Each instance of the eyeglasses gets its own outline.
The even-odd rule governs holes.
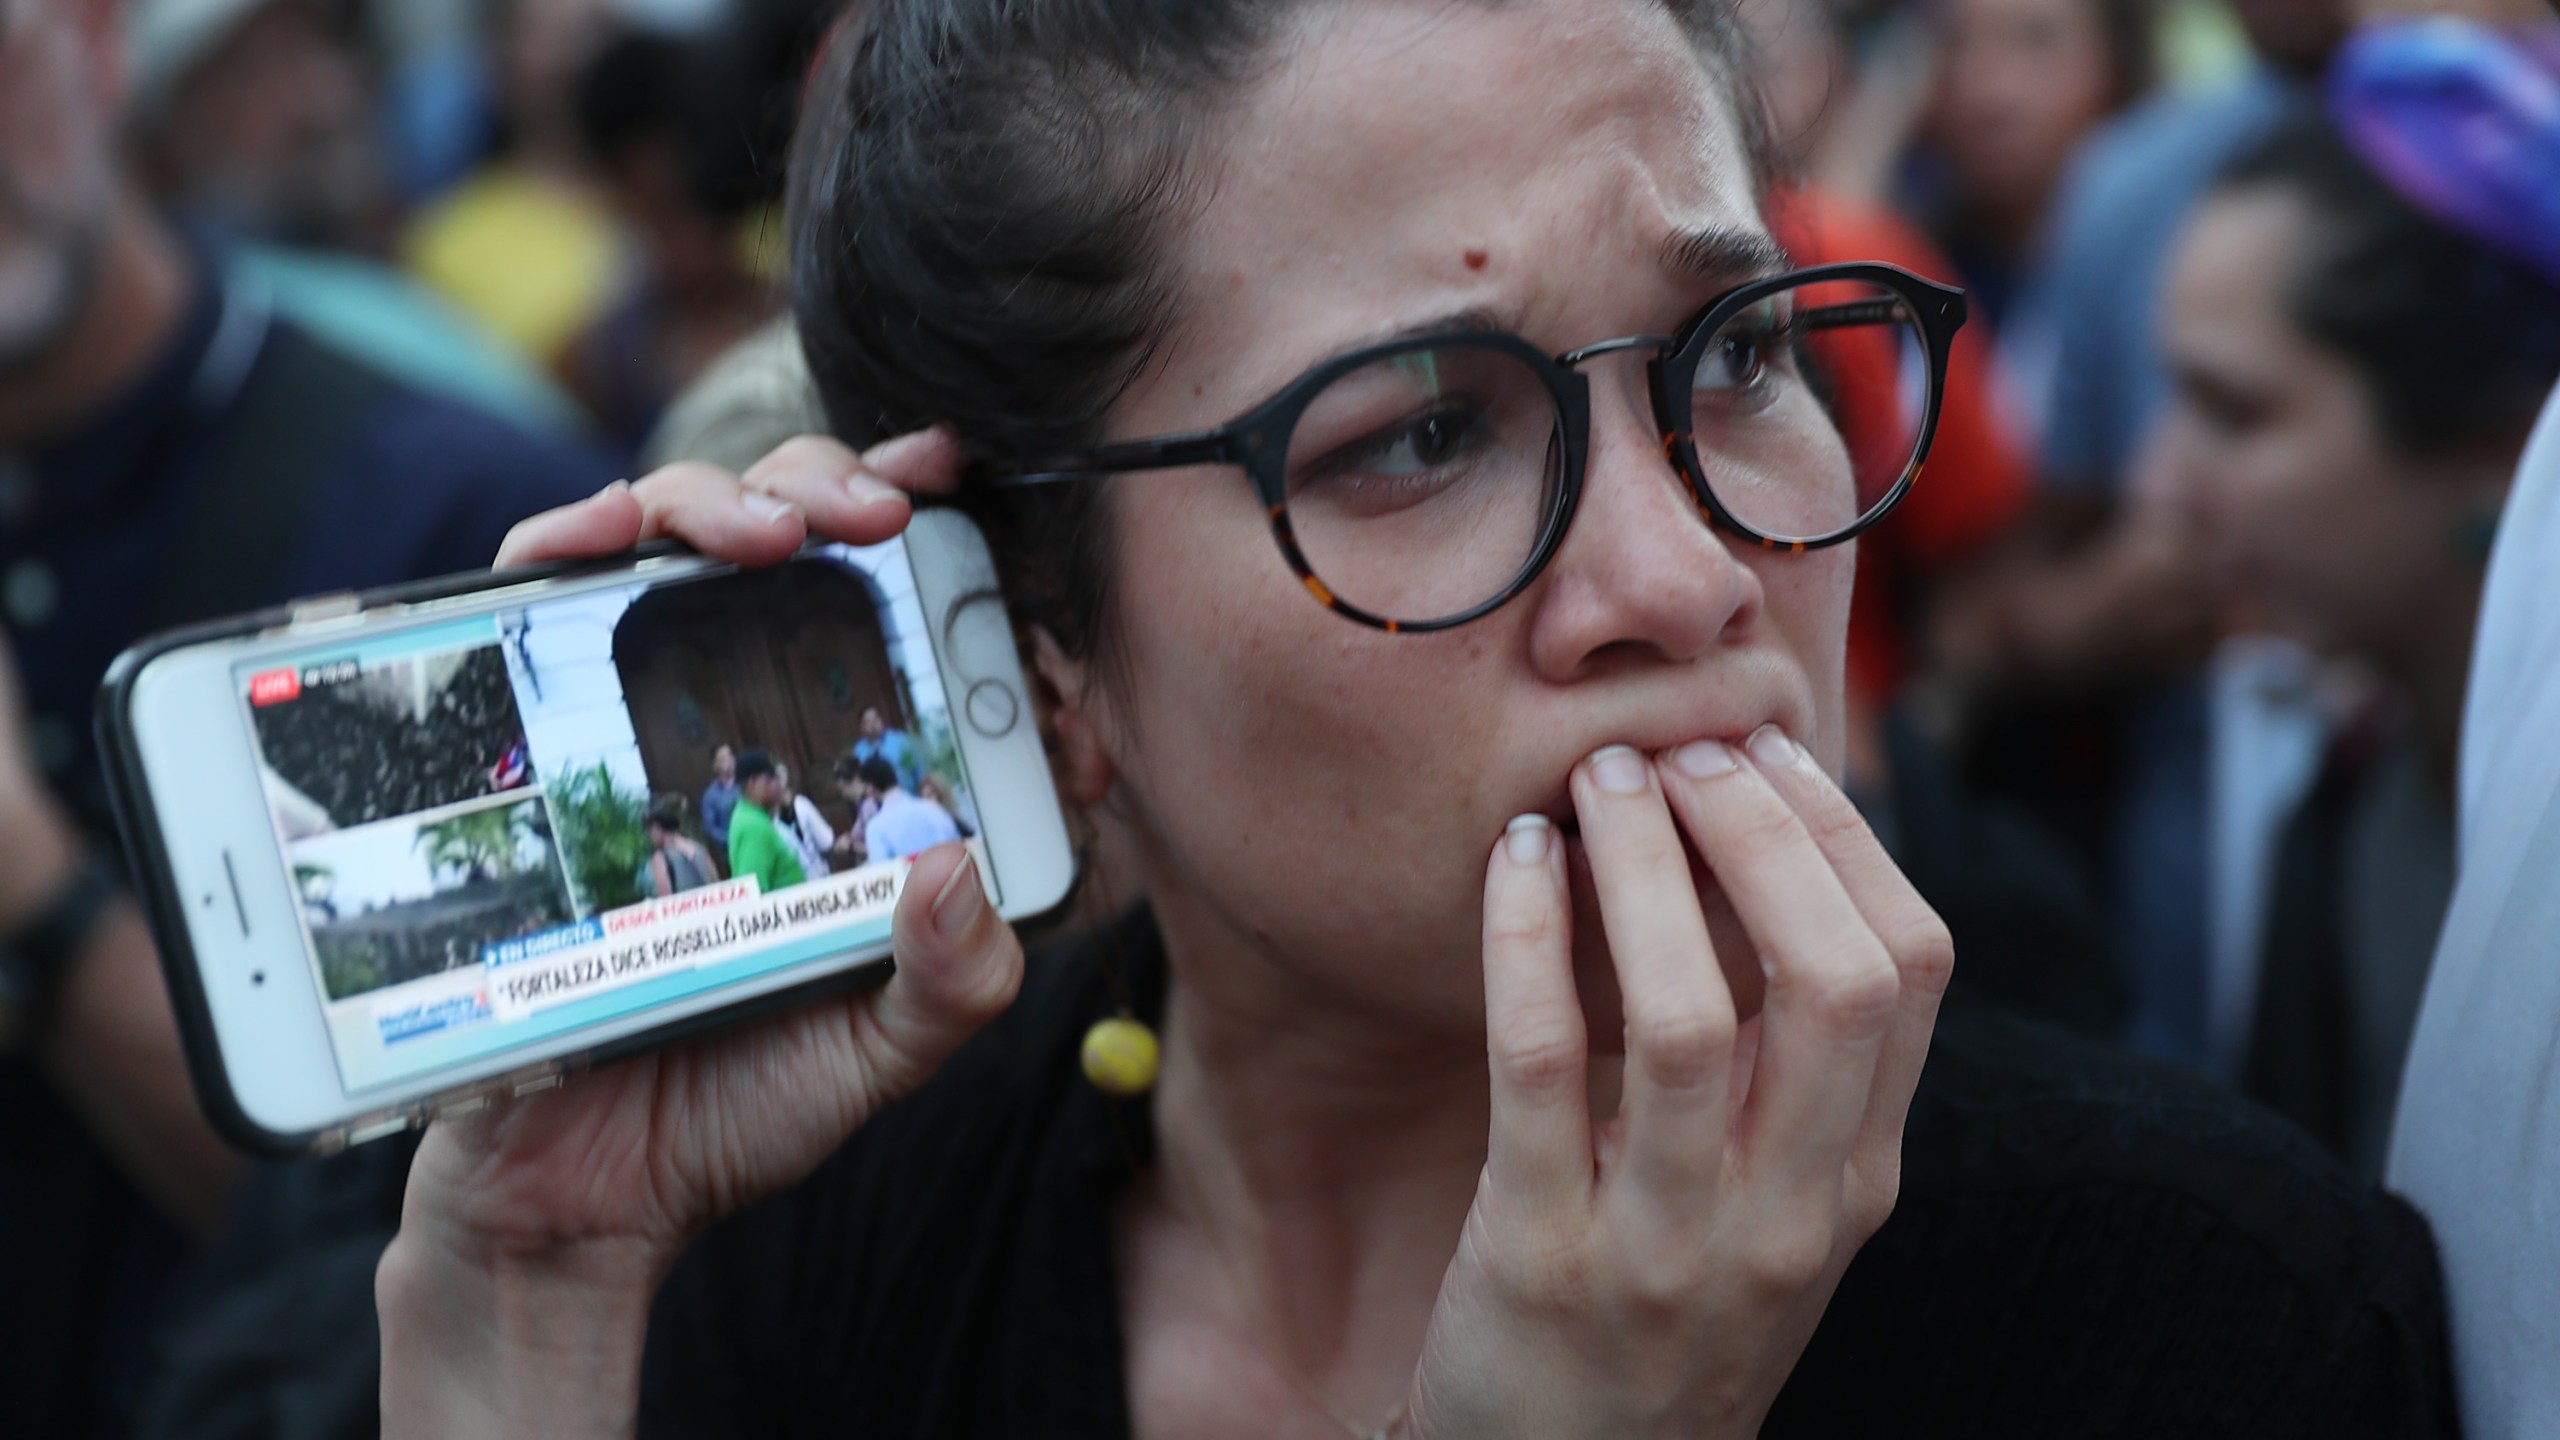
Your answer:
[[[1800,553],[1839,544],[1874,526],[1909,492],[1934,439],[1951,342],[1967,315],[1962,292],[1884,264],[1825,265],[1747,284],[1718,297],[1672,335],[1629,335],[1551,357],[1506,331],[1472,331],[1395,340],[1321,363],[1245,415],[1212,430],[1100,446],[1030,462],[995,462],[976,472],[986,484],[1018,487],[1212,463],[1241,467],[1257,491],[1284,559],[1314,597],[1349,620],[1393,632],[1445,630],[1482,617],[1522,592],[1554,557],[1575,514],[1584,484],[1591,412],[1589,380],[1577,367],[1601,355],[1647,350],[1652,408],[1666,458],[1685,479],[1709,523],[1766,549]]]

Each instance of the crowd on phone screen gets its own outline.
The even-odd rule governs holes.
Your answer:
[[[701,795],[699,841],[687,822],[688,803],[681,795],[661,794],[647,812],[652,853],[642,866],[641,889],[645,895],[664,896],[740,875],[755,875],[766,890],[861,866],[910,857],[934,846],[975,835],[974,823],[955,810],[955,787],[938,772],[924,768],[922,752],[904,731],[887,725],[876,707],[863,711],[865,734],[826,768],[834,791],[832,806],[800,787],[790,766],[759,747],[719,745],[714,752],[714,777]],[[786,848],[791,864],[777,867],[770,840]],[[741,849],[738,826],[743,811],[749,833]]]
[[[2560,367],[2560,25],[2541,0],[2478,0],[2426,21],[2345,0],[1743,0],[1777,137],[1795,163],[1771,218],[1800,261],[1884,258],[1965,286],[1971,299],[1933,460],[1904,511],[1863,543],[1852,627],[1850,789],[1958,937],[1959,985],[2025,1014],[2205,1072],[2286,1115],[2360,1174],[2411,1193],[2440,1227],[2472,1420],[2490,1434],[2560,1433],[2560,1134],[2550,1118],[2560,991],[2510,978],[2507,894],[2560,894],[2547,784],[2560,631],[2495,609],[2556,561],[2550,426],[2507,528],[2498,518]],[[0,13],[0,197],[53,183],[30,157],[69,152],[109,201],[34,241],[0,228],[0,608],[27,715],[0,734],[47,801],[0,802],[0,854],[43,803],[111,846],[86,715],[109,658],[151,628],[282,600],[484,566],[512,522],[677,453],[744,465],[767,438],[736,413],[809,415],[777,278],[779,159],[827,0],[20,0]],[[38,1436],[354,1434],[370,1419],[371,1261],[398,1206],[398,1144],[310,1172],[150,1154],[87,1117],[184,1077],[78,1077],[32,1054],[0,1058],[0,1430]],[[976,834],[957,776],[876,707],[842,754],[784,754],[773,736],[722,736],[702,791],[653,798],[638,887],[661,897],[747,874],[773,889]],[[485,793],[501,676],[465,677],[409,722],[310,697],[284,714],[296,784],[341,824],[443,800],[362,783],[390,769]],[[309,1428],[240,1419],[288,1390]],[[172,1213],[172,1189],[233,1197],[215,1212]],[[670,402],[699,383],[714,421]]]

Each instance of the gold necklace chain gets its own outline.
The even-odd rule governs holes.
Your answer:
[[[1279,1376],[1322,1416],[1352,1440],[1393,1440],[1406,1418],[1411,1398],[1399,1402],[1374,1428],[1353,1421],[1335,1409],[1294,1365],[1261,1337],[1278,1331],[1253,1303],[1239,1271],[1209,1222],[1207,1209],[1180,1169],[1166,1156],[1163,1167],[1183,1191],[1209,1249],[1216,1258],[1247,1327],[1247,1339]]]

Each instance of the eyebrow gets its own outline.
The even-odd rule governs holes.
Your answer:
[[[1666,239],[1660,249],[1661,262],[1668,268],[1690,277],[1710,281],[1749,280],[1784,272],[1795,263],[1786,249],[1766,233],[1740,228],[1682,229]]]
[[[1492,308],[1477,306],[1419,320],[1377,333],[1335,354],[1347,354],[1365,348],[1407,340],[1483,331],[1514,332],[1517,327],[1517,317]]]
[[[1493,308],[1477,306],[1431,316],[1366,333],[1331,350],[1296,369],[1265,394],[1265,399],[1307,372],[1342,357],[1384,345],[1476,332],[1517,333],[1517,317]]]
[[[1660,261],[1674,272],[1712,283],[1737,284],[1785,272],[1795,266],[1789,251],[1765,232],[1739,227],[1680,229],[1665,239],[1659,250]],[[1297,375],[1340,357],[1385,344],[1470,332],[1493,331],[1518,334],[1519,316],[1505,311],[1476,306],[1403,324],[1359,337],[1292,373]]]

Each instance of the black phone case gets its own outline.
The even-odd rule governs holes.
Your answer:
[[[658,556],[693,553],[683,546],[662,541],[601,561],[571,561],[454,575],[388,587],[302,599],[250,614],[174,628],[145,638],[118,655],[101,683],[95,719],[97,742],[129,870],[152,936],[176,1015],[190,1075],[199,1103],[220,1135],[245,1151],[279,1160],[313,1156],[421,1126],[440,1116],[467,1113],[495,1099],[549,1089],[580,1070],[805,1003],[828,993],[885,982],[894,968],[889,957],[626,1036],[588,1050],[538,1061],[505,1074],[356,1116],[326,1129],[296,1134],[268,1130],[246,1114],[229,1084],[175,878],[132,732],[130,708],[134,683],[149,662],[183,647],[259,636],[394,606],[451,599],[522,583],[608,574]],[[1066,901],[1050,912],[1014,922],[1024,928],[1040,925],[1072,904],[1072,884]]]

